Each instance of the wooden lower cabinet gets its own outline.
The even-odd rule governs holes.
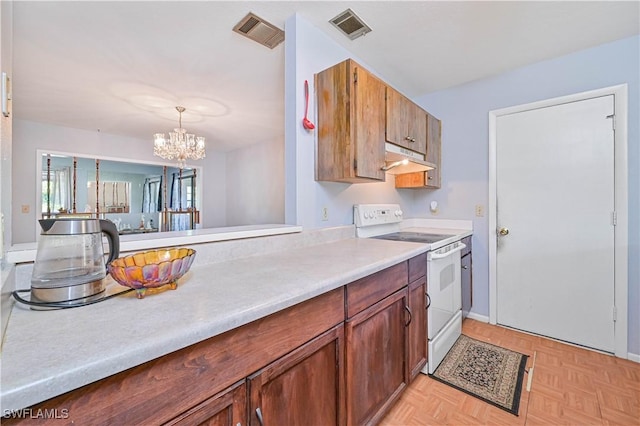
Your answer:
[[[409,284],[408,289],[408,303],[411,314],[411,321],[409,325],[408,363],[410,371],[410,379],[412,380],[416,377],[427,362],[427,326],[426,303],[426,277],[423,277]]]
[[[407,304],[407,291],[405,287],[346,321],[345,331],[346,341],[346,358],[345,369],[346,373],[347,425],[376,424],[387,411],[409,382],[405,359],[408,343],[407,329],[408,317],[406,308]]]
[[[3,424],[70,424],[112,425],[116,424],[245,426],[292,425],[350,425],[375,424],[379,422],[426,360],[426,317],[424,291],[426,287],[426,255],[421,255],[304,302],[206,340],[35,405],[32,410],[64,410],[70,415],[65,419],[3,419]]]
[[[467,317],[473,305],[473,291],[472,268],[472,237],[469,236],[462,239],[462,241],[466,246],[461,253],[461,276],[462,298],[462,311],[463,319]]]
[[[261,426],[278,425],[344,425],[344,395],[343,352],[344,326],[340,325],[273,363],[251,376],[248,380],[250,398],[249,405],[249,424]]]
[[[208,399],[202,403],[165,424],[165,425],[178,426],[207,425],[208,426],[235,426],[247,424],[247,390],[245,380],[242,380],[230,388]]]

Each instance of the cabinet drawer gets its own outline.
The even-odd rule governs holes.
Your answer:
[[[408,275],[409,277],[408,282],[411,283],[415,281],[421,277],[426,276],[427,264],[427,253],[422,254],[409,259],[408,264]]]
[[[186,426],[198,424],[216,425],[225,426],[234,426],[240,424],[247,424],[246,420],[247,416],[246,408],[247,392],[245,380],[242,380],[226,390],[219,393],[167,423],[162,426]]]
[[[347,317],[351,317],[361,311],[395,292],[408,284],[408,262],[403,262],[351,283],[346,286],[346,305]]]

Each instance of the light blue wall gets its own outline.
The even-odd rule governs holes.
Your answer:
[[[628,184],[629,196],[629,352],[640,355],[640,134],[639,130],[640,116],[639,102],[640,94],[640,36],[635,36],[525,67],[490,78],[422,96],[413,100],[443,121],[442,153],[443,186],[439,191],[416,193],[414,211],[426,212],[430,201],[439,201],[442,217],[467,219],[473,216],[475,204],[488,205],[488,113],[492,110],[627,83],[629,96],[628,155],[629,180]],[[474,217],[473,253],[474,257],[474,312],[484,315],[489,315],[488,253],[488,216],[482,218]]]

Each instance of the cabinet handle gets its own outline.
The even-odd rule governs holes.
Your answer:
[[[406,304],[404,307],[407,312],[408,312],[409,316],[409,320],[405,325],[405,327],[407,327],[411,324],[412,320],[412,313],[410,309]]]
[[[409,142],[415,142],[416,140],[415,138],[410,136],[406,136],[405,139],[406,140]]]
[[[259,407],[255,410],[260,426],[264,426],[264,424],[261,410]]]
[[[428,180],[433,180],[433,176],[429,176],[428,174]]]
[[[469,268],[468,265],[462,265],[462,269],[466,269],[465,270]]]
[[[430,296],[425,291],[426,301],[426,308],[424,309],[428,309],[430,307],[431,301]]]

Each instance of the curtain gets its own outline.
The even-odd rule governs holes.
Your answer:
[[[71,167],[65,167],[58,170],[53,170],[50,185],[50,195],[51,211],[53,212],[62,210],[66,211],[70,211],[72,202],[71,198],[72,194],[71,179]]]
[[[173,173],[172,178],[170,202],[170,209],[174,211],[185,210],[187,209],[185,191],[183,191],[181,181],[178,173]],[[191,229],[189,214],[172,214],[171,217],[170,230],[175,231]]]
[[[142,212],[144,213],[162,211],[162,179],[159,175],[154,177],[146,178],[143,189],[143,193]]]

